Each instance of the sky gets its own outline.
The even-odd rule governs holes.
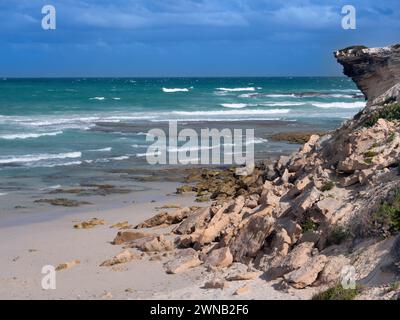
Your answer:
[[[333,51],[350,45],[383,46],[400,42],[400,2],[396,0],[246,0],[0,0],[0,77],[104,77],[247,76],[334,76],[341,75],[342,70],[333,57]],[[349,3],[356,8],[357,29],[353,30],[343,30],[341,23],[343,16],[340,9]],[[44,5],[53,5],[56,9],[56,30],[43,30],[41,22],[44,16],[41,12]]]

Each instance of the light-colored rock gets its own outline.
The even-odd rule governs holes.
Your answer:
[[[343,267],[350,265],[350,259],[349,259],[342,255],[338,255],[340,256],[335,256],[327,257],[328,259],[327,263],[326,263],[324,268],[320,274],[318,279],[318,283],[321,284],[326,285],[330,285],[336,283],[340,278]]]
[[[167,225],[172,224],[176,224],[180,222],[184,219],[187,218],[191,211],[192,210],[188,207],[184,207],[186,208],[180,208],[171,213],[167,212],[164,212],[160,213],[153,217],[144,221],[136,226],[135,225],[135,229],[144,228],[151,228],[165,224]]]
[[[300,289],[304,288],[312,284],[317,279],[318,275],[323,269],[328,260],[326,256],[322,255],[317,255],[308,260],[307,262],[298,269],[284,275],[284,279],[292,286],[295,288]]]
[[[117,245],[123,244],[123,243],[139,239],[148,237],[155,236],[155,235],[149,233],[133,231],[125,231],[121,232],[118,232],[117,235],[112,242],[112,244]]]
[[[229,283],[224,280],[220,279],[213,279],[213,280],[206,282],[203,287],[205,289],[226,289],[229,287]]]
[[[80,264],[80,260],[72,260],[74,261],[62,263],[57,266],[55,270],[57,271],[61,271],[64,270],[69,269],[79,264]]]
[[[234,293],[234,295],[241,295],[246,293],[249,292],[251,287],[249,287],[251,286],[247,284],[237,289]]]
[[[316,187],[312,187],[303,191],[293,202],[293,210],[295,215],[298,216],[302,215],[307,209],[311,208],[312,205],[319,200],[321,193]]]
[[[200,208],[193,213],[188,216],[182,223],[173,230],[174,233],[179,234],[187,234],[192,233],[201,228],[204,227],[205,224],[210,217],[211,212],[209,207],[205,207],[207,208]]]
[[[237,236],[233,240],[230,245],[230,249],[234,257],[234,261],[244,262],[248,261],[248,258],[254,258],[257,254],[257,253],[263,245],[266,238],[270,235],[273,230],[275,219],[270,216],[256,214],[252,216],[247,222],[239,231]]]
[[[189,255],[184,255],[176,258],[166,263],[165,266],[166,272],[169,274],[177,274],[182,273],[188,270],[189,269],[194,268],[201,265],[202,261],[199,259],[197,255],[193,255],[187,254]]]
[[[119,253],[112,258],[101,263],[100,266],[112,266],[118,264],[126,263],[131,261],[135,259],[139,259],[139,256],[136,255],[131,252],[127,249]]]
[[[205,261],[204,259],[205,264],[220,268],[228,267],[232,264],[233,260],[233,257],[229,249],[229,247],[224,247],[217,249],[213,250],[206,256]]]
[[[80,223],[74,225],[74,228],[77,229],[90,229],[95,227],[96,226],[101,225],[105,225],[106,223],[104,219],[92,218],[94,219],[87,220],[89,221],[84,221]]]
[[[243,281],[252,280],[258,277],[259,275],[259,273],[257,272],[246,272],[244,273],[240,273],[230,276],[225,279],[228,281]]]

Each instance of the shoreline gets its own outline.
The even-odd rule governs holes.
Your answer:
[[[0,254],[0,263],[2,267],[0,298],[5,299],[237,299],[241,298],[258,299],[297,299],[310,297],[310,290],[300,293],[285,293],[277,290],[260,278],[248,281],[253,289],[247,295],[239,296],[233,295],[234,291],[245,282],[236,280],[227,290],[201,289],[206,280],[213,277],[213,273],[202,267],[188,270],[185,274],[167,275],[162,264],[171,259],[171,254],[145,254],[141,259],[112,267],[99,267],[100,263],[121,251],[120,247],[108,243],[114,238],[118,230],[109,226],[115,223],[127,220],[134,225],[161,211],[154,208],[172,203],[184,206],[199,205],[190,194],[171,197],[164,195],[171,191],[170,186],[164,185],[160,190],[159,199],[156,203],[150,202],[134,203],[124,207],[106,210],[94,211],[89,209],[79,213],[67,213],[50,220],[14,225],[4,225],[4,221],[0,221],[0,241],[8,244],[2,247]],[[42,290],[41,285],[41,268],[45,265],[56,265],[77,259],[81,263],[70,269],[57,272],[57,290]],[[74,229],[73,225],[79,221],[95,218],[106,220],[106,225],[97,226],[93,229],[81,230]],[[164,233],[169,228],[155,228],[150,231]],[[238,269],[246,267],[238,264]],[[175,188],[180,185],[175,182]]]

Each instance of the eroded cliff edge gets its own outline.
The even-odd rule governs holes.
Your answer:
[[[211,206],[196,208],[182,208],[172,212],[163,212],[139,225],[136,229],[175,225],[171,233],[150,234],[135,230],[126,230],[119,233],[113,242],[135,250],[159,253],[165,251],[173,252],[173,258],[164,265],[168,273],[184,272],[188,269],[205,265],[213,272],[218,270],[220,278],[205,285],[209,287],[224,288],[225,275],[235,262],[248,266],[253,272],[243,272],[232,277],[247,281],[259,274],[267,281],[281,281],[282,287],[299,289],[311,286],[335,286],[340,282],[344,268],[355,267],[355,280],[369,288],[384,288],[380,292],[382,298],[392,298],[399,294],[398,289],[389,292],[386,288],[399,279],[400,252],[400,241],[397,235],[400,230],[400,178],[398,169],[400,160],[400,107],[399,103],[400,55],[400,45],[383,48],[352,47],[337,51],[335,55],[344,68],[344,72],[354,80],[368,100],[367,107],[335,132],[321,137],[314,135],[296,152],[289,156],[282,156],[272,164],[260,163],[252,175],[241,177],[235,176],[234,170],[209,170],[195,171],[188,177],[188,181],[196,184],[180,188],[180,192],[195,191],[200,199],[211,198]],[[370,291],[364,289],[361,295],[368,297]]]

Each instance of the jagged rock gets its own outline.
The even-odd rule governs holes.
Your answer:
[[[345,173],[353,173],[357,170],[362,170],[366,169],[370,167],[370,164],[366,163],[363,155],[358,155],[354,154],[347,158],[343,161],[339,162],[337,169]]]
[[[234,295],[241,295],[247,293],[249,290],[250,292],[250,286],[247,284],[237,289],[234,293]]]
[[[128,221],[125,221],[121,222],[111,225],[110,228],[125,229],[127,229],[132,228],[132,224],[131,226]]]
[[[105,220],[96,218],[93,218],[93,219],[76,224],[74,226],[75,229],[90,229],[95,227],[96,226],[101,225],[105,225],[106,224]]]
[[[398,47],[392,46],[393,47],[375,48],[362,48],[358,49],[348,48],[340,50],[335,53],[338,62],[344,66],[344,74],[351,77],[361,91],[370,102],[387,92],[400,82],[400,69],[398,61],[400,60],[400,51]]]
[[[277,254],[282,255],[280,256],[285,256],[288,254],[290,246],[292,242],[290,237],[287,232],[284,228],[279,228],[276,232],[271,242],[271,248],[273,248]]]
[[[356,171],[356,173],[348,177],[343,178],[340,184],[344,187],[352,186],[353,185],[359,183],[359,178]]]
[[[204,225],[210,217],[211,214],[209,206],[205,208],[200,208],[193,213],[188,216],[182,223],[173,230],[174,233],[179,234],[187,234],[192,233],[201,228],[205,226]]]
[[[254,258],[260,249],[263,245],[266,238],[270,235],[273,230],[275,219],[263,213],[253,214],[245,224],[239,231],[237,236],[233,240],[230,245],[230,249],[234,257],[234,261],[245,262],[250,258]]]
[[[315,203],[314,207],[315,211],[314,210],[313,216],[316,220],[317,221],[323,222],[330,221],[332,218],[335,212],[337,212],[340,207],[342,206],[342,202],[334,198],[328,197]]]
[[[276,169],[283,172],[283,171],[287,166],[290,160],[290,157],[288,156],[283,156],[285,155],[281,156],[280,155],[279,159],[276,164]]]
[[[252,280],[259,276],[259,273],[257,272],[247,272],[243,273],[240,273],[230,276],[225,279],[228,281],[241,281]]]
[[[184,207],[186,208],[181,208],[171,213],[165,212],[160,213],[153,217],[144,221],[136,226],[135,225],[135,229],[144,228],[151,228],[157,226],[159,226],[165,224],[169,225],[170,224],[176,224],[180,222],[184,219],[187,218],[191,211],[192,210],[188,207]]]
[[[306,190],[305,190],[294,200],[293,207],[294,214],[297,216],[300,216],[316,202],[317,202],[321,194],[321,192],[315,187],[313,187]]]
[[[321,231],[319,230],[307,230],[307,231],[303,233],[299,240],[299,243],[310,242],[314,243],[316,245],[319,241],[321,237]]]
[[[213,250],[205,257],[204,262],[205,264],[221,268],[228,267],[232,264],[233,260],[233,257],[229,249],[229,247],[225,247]]]
[[[272,189],[267,189],[264,187],[263,191],[260,198],[260,204],[263,205],[277,207],[279,203],[280,199],[277,195],[275,195]]]
[[[173,243],[169,240],[165,239],[163,235],[160,235],[152,240],[147,242],[143,244],[144,245],[137,248],[139,249],[146,252],[159,252],[170,251],[174,249]]]
[[[165,268],[167,273],[170,274],[175,274],[182,273],[186,271],[191,268],[194,268],[201,265],[202,261],[198,258],[198,256],[194,254],[193,255],[187,254],[189,255],[184,255],[176,258],[172,260],[165,264]]]
[[[60,271],[68,269],[73,267],[79,264],[80,264],[80,260],[72,260],[74,261],[62,263],[57,266],[55,270],[58,271]]]
[[[342,255],[338,255],[340,256],[334,256],[328,257],[328,260],[324,268],[320,274],[318,279],[318,283],[321,284],[328,285],[336,283],[340,278],[343,267],[350,265],[350,259],[349,259]]]
[[[117,245],[123,244],[123,243],[139,239],[144,238],[146,238],[154,236],[153,234],[141,232],[131,231],[124,231],[122,232],[118,232],[117,235],[112,242],[112,244]]]
[[[229,283],[224,280],[220,279],[213,279],[213,280],[206,282],[203,287],[205,289],[225,289],[229,287]]]
[[[242,196],[240,196],[234,200],[236,201],[225,203],[212,218],[206,229],[199,233],[197,240],[198,245],[203,245],[211,242],[219,235],[222,230],[226,229],[229,224],[232,220],[240,219],[240,216],[238,216],[244,205],[245,198]]]
[[[119,253],[112,258],[101,263],[100,266],[112,266],[118,264],[126,263],[138,258],[140,257],[127,250],[127,249]]]
[[[291,285],[295,288],[300,289],[304,288],[310,285],[317,279],[318,275],[323,269],[328,260],[326,256],[322,255],[317,255],[308,260],[307,262],[298,269],[284,275],[284,279]]]
[[[289,191],[289,195],[292,197],[294,197],[300,194],[306,187],[310,186],[312,182],[307,175],[305,177],[296,181],[293,188]]]
[[[306,264],[311,257],[311,254],[314,247],[314,243],[310,242],[305,242],[296,246],[282,261],[279,266],[271,268],[268,270],[266,275],[268,279],[275,279],[284,275],[287,273],[297,269]]]
[[[319,135],[311,135],[308,142],[304,144],[302,148],[300,149],[299,153],[302,154],[308,153],[312,151],[313,147],[319,139],[320,138]]]
[[[376,170],[372,169],[364,169],[366,170],[361,170],[358,176],[359,181],[361,185],[363,185],[367,184],[370,180],[370,178],[376,174]]]
[[[245,204],[244,206],[249,208],[252,209],[253,209],[258,206],[258,202],[260,198],[261,197],[257,194],[252,194],[246,199]]]
[[[296,243],[300,237],[302,233],[302,229],[300,225],[295,221],[289,218],[283,218],[278,220],[278,225],[285,229],[291,240],[291,243]]]

